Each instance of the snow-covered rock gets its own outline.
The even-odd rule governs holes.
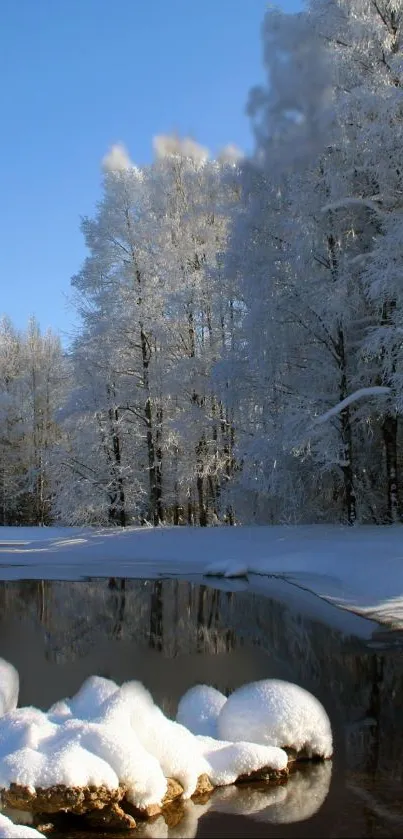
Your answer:
[[[285,772],[288,761],[288,757],[285,751],[276,747],[241,741],[235,743],[217,740],[213,738],[200,736],[196,738],[199,744],[200,750],[207,764],[207,773],[214,786],[224,786],[232,784],[239,778],[245,778],[260,773],[268,779]]]
[[[15,824],[7,817],[0,813],[0,839],[30,839],[34,837],[40,837],[41,839],[45,839],[44,835],[35,829],[26,825]]]
[[[217,719],[218,736],[229,741],[248,741],[260,744],[294,749],[299,753],[303,753],[308,757],[316,756],[328,759],[332,754],[332,733],[329,718],[321,703],[310,693],[297,685],[279,680],[269,679],[247,684],[234,691],[223,706]]]
[[[226,701],[226,696],[214,688],[206,685],[196,685],[188,690],[183,696],[179,702],[176,719],[181,724],[190,730],[193,734],[213,737],[217,736],[216,720],[222,708]]]
[[[157,759],[143,747],[131,723],[134,708],[132,698],[121,693],[118,688],[102,701],[103,695],[99,690],[99,682],[88,681],[74,699],[65,705],[77,711],[77,715],[55,712],[55,706],[46,714],[34,708],[23,708],[10,712],[0,719],[0,788],[7,789],[12,783],[33,790],[38,788],[45,789],[58,785],[77,788],[96,787],[117,790],[121,785],[127,789],[127,797],[135,806],[142,807],[161,802],[166,792],[167,782]],[[119,703],[115,699],[115,694],[119,694]],[[91,694],[94,700],[91,704]]]
[[[280,749],[254,743],[239,742],[235,743],[194,735],[188,728],[167,718],[155,704],[150,694],[139,682],[127,682],[120,688],[112,681],[98,677],[88,678],[74,697],[57,703],[45,713],[35,708],[14,709],[0,718],[0,786],[8,806],[50,812],[57,802],[63,803],[57,808],[83,814],[93,809],[92,789],[98,797],[98,806],[117,807],[124,796],[135,807],[144,811],[161,806],[167,793],[169,779],[175,779],[184,799],[189,799],[199,787],[199,778],[206,777],[215,786],[231,784],[240,777],[260,772],[266,777],[284,776],[287,765],[287,754]],[[203,693],[205,707],[217,716],[220,693],[206,689]]]
[[[13,709],[16,708],[18,702],[19,688],[19,676],[17,670],[8,662],[0,658],[0,716]]]

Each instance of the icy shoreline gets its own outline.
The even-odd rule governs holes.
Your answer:
[[[343,528],[338,526],[309,526],[238,527],[232,528],[136,528],[105,530],[70,528],[0,528],[0,577],[5,580],[20,579],[78,579],[82,577],[130,577],[135,578],[180,577],[200,580],[205,574],[212,575],[204,581],[215,585],[214,577],[224,577],[226,588],[235,590],[251,588],[254,592],[268,593],[269,578],[279,578],[291,586],[312,594],[333,605],[378,622],[403,628],[403,530],[400,526]]]

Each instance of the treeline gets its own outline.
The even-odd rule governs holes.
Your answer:
[[[138,168],[121,146],[114,147],[104,160],[102,195],[94,217],[82,221],[88,257],[72,283],[82,328],[65,355],[53,335],[41,336],[34,322],[19,336],[5,320],[0,331],[0,441],[2,461],[0,511],[3,523],[60,521],[73,524],[213,524],[340,521],[385,523],[401,520],[403,349],[403,83],[402,44],[403,0],[314,0],[297,16],[268,11],[262,28],[267,85],[251,92],[249,110],[255,137],[255,154],[246,160],[230,147],[214,161],[196,142],[169,137],[156,138],[154,163]]]

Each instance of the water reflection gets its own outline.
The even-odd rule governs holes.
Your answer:
[[[332,779],[330,762],[292,776],[287,786],[268,790],[233,788],[217,792],[208,803],[187,805],[178,824],[142,826],[143,835],[182,836],[216,834],[218,822],[223,837],[223,821],[248,816],[256,835],[302,836],[304,829],[328,836],[400,835],[403,809],[399,799],[402,774],[403,723],[400,708],[403,691],[403,667],[400,642],[383,630],[366,641],[299,613],[297,606],[245,592],[229,592],[176,580],[137,581],[114,579],[83,582],[0,582],[0,655],[14,663],[21,675],[21,703],[46,708],[60,697],[74,693],[87,676],[96,673],[121,681],[132,678],[141,679],[167,714],[175,714],[179,697],[196,682],[206,682],[227,693],[246,682],[269,676],[293,680],[317,695],[331,717],[335,742],[335,757]],[[399,793],[391,794],[392,784],[398,784]],[[347,822],[357,831],[348,833]]]
[[[205,804],[201,804],[190,801],[184,803],[179,824],[169,826],[162,816],[152,823],[141,825],[136,832],[136,836],[161,838],[166,837],[192,839],[198,834],[199,820],[208,813],[224,814],[232,816],[252,816],[256,821],[266,824],[289,824],[303,821],[312,817],[320,808],[328,795],[332,770],[331,761],[321,764],[313,764],[296,771],[291,776],[287,785],[269,788],[262,786],[235,786],[218,789]]]

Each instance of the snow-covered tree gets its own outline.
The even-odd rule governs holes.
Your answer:
[[[233,303],[222,270],[230,203],[237,200],[236,191],[224,175],[234,169],[235,150],[225,152],[220,162],[210,161],[205,150],[193,141],[161,136],[155,140],[156,159],[149,167],[136,168],[122,147],[114,148],[104,160],[104,193],[94,219],[84,219],[83,228],[89,256],[73,282],[84,327],[72,348],[72,362],[77,387],[64,411],[70,451],[62,453],[63,499],[59,510],[72,521],[83,504],[75,507],[73,497],[89,495],[86,506],[91,516],[122,524],[140,517],[156,525],[165,520],[207,523],[213,519],[233,515],[221,497],[221,482],[227,483],[232,467],[233,427],[210,373],[225,347],[234,324]],[[83,434],[88,441],[89,425],[92,429],[92,445],[82,446]]]
[[[385,235],[391,229],[395,246],[401,237],[400,218],[400,32],[403,4],[394,0],[313,0],[306,11],[294,16],[268,11],[263,30],[267,85],[252,92],[250,107],[256,138],[256,156],[243,167],[244,212],[239,215],[228,260],[229,270],[238,275],[247,310],[243,357],[237,361],[244,370],[252,413],[242,438],[243,463],[242,480],[250,490],[255,482],[259,504],[265,496],[268,512],[274,507],[276,517],[318,518],[340,516],[352,524],[356,517],[393,520],[398,513],[398,487],[397,340],[394,328],[400,308],[385,265],[397,264]],[[326,423],[316,423],[315,418],[358,388],[390,384],[390,399],[370,389],[366,402],[349,402]],[[383,500],[379,492],[379,473],[385,475]]]
[[[7,319],[3,319],[0,325],[0,443],[1,455],[0,498],[1,524],[25,523],[46,524],[52,519],[53,496],[52,479],[52,453],[60,434],[56,414],[61,402],[66,382],[64,361],[59,339],[50,331],[43,336],[35,319],[31,319],[26,332],[18,333]]]

